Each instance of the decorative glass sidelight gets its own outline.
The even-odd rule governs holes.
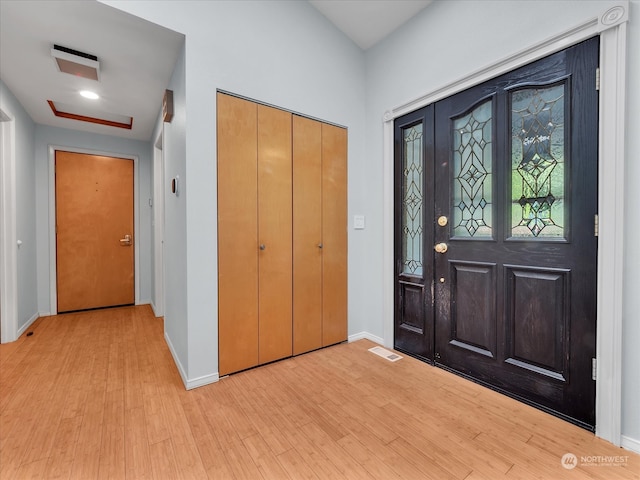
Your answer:
[[[417,124],[404,130],[403,135],[404,148],[403,153],[402,178],[402,251],[403,273],[422,276],[423,270],[423,179],[424,170],[423,147],[423,124]]]
[[[560,238],[564,236],[565,212],[564,208],[565,188],[565,141],[564,120],[565,84],[547,87],[529,88],[511,92],[512,144],[512,162],[511,185],[512,194],[511,213],[511,236],[519,238]]]
[[[453,127],[453,189],[452,234],[457,237],[492,238],[492,232],[492,100],[487,100],[468,113],[454,120]]]

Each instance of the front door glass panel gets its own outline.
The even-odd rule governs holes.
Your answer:
[[[561,238],[565,237],[565,92],[565,83],[548,87],[522,89],[511,93],[511,122],[512,130],[511,153],[512,162],[511,181],[511,236],[524,239],[539,238]]]
[[[452,126],[453,146],[453,235],[457,237],[492,238],[492,179],[493,175],[492,160],[492,100],[487,100],[469,112],[453,120]]]
[[[404,149],[402,172],[402,257],[403,273],[422,277],[423,271],[423,208],[423,175],[424,171],[423,156],[423,125],[420,123],[403,130]]]

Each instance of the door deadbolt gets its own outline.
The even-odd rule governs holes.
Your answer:
[[[434,250],[438,253],[439,253],[443,254],[447,252],[448,248],[448,245],[445,243],[439,243],[434,246]]]
[[[447,217],[443,215],[444,216],[440,216],[437,221],[438,225],[442,227],[446,226],[448,222],[448,218]]]

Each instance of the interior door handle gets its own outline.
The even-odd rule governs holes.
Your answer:
[[[131,235],[125,235],[124,238],[123,238],[119,240],[122,247],[123,246],[131,246],[132,244],[132,240]]]

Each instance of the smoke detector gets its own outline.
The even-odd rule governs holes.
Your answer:
[[[51,50],[51,54],[59,71],[65,73],[93,80],[100,81],[100,65],[97,57],[93,55],[55,44]]]

